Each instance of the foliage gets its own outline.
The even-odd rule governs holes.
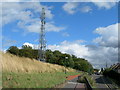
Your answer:
[[[103,71],[103,75],[106,76],[107,76],[115,80],[118,85],[120,85],[120,73],[118,73],[115,71],[109,68],[107,68]],[[116,77],[117,77],[117,78],[116,79]]]
[[[80,71],[84,71],[90,73],[90,74],[93,73],[93,67],[92,66],[88,61],[81,58],[77,58],[79,59],[74,60],[75,64],[74,68],[80,70]]]
[[[78,82],[82,83],[86,83],[85,77],[86,79],[87,77],[87,79],[93,88],[95,85],[95,81],[92,76],[91,76],[86,73],[87,74],[84,73],[78,80]]]
[[[56,51],[52,51],[48,49],[47,51],[46,49],[46,62],[54,64],[63,65],[61,66],[69,67],[82,71],[88,72],[89,73],[93,73],[93,68],[91,64],[86,60],[82,58],[78,58],[74,55],[70,55],[65,53],[66,54],[64,54],[57,50]],[[31,58],[38,59],[38,50],[32,49],[33,48],[27,45],[24,45],[23,44],[22,49],[17,49],[17,47],[12,46],[7,50],[11,53],[17,55],[21,57],[27,57],[33,59]]]
[[[31,50],[32,48],[32,47],[28,45],[24,45],[23,44],[22,49],[27,49]]]
[[[13,46],[9,47],[10,48],[6,51],[12,54],[17,55],[19,54],[19,50],[16,46]]]

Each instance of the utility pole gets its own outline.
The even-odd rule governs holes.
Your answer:
[[[41,17],[40,15],[41,23],[40,34],[39,41],[39,45],[38,56],[38,60],[41,61],[45,62],[45,58],[46,54],[45,56],[46,49],[46,45],[45,34],[45,10],[46,9],[42,8]]]

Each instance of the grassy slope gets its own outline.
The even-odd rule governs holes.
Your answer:
[[[18,73],[8,72],[6,73],[5,71],[3,78],[3,87],[10,88],[50,88],[55,86],[55,85],[63,83],[66,79],[65,77],[70,75],[74,75],[79,74],[74,72],[69,72],[66,74],[62,72],[46,73],[48,72],[42,73],[30,73],[32,74],[25,73],[27,74],[23,73]]]
[[[2,58],[3,64],[2,62],[3,70],[3,71],[16,72],[25,72],[29,73],[33,72],[31,73],[36,72],[40,73],[45,72],[55,72],[59,71],[60,72],[64,70],[64,68],[65,67],[54,64],[45,63],[38,61],[34,59],[24,58],[18,57],[7,53],[7,54],[2,53]],[[75,71],[72,69],[68,68],[67,71]]]
[[[34,60],[32,60],[28,58],[24,58],[18,57],[10,54],[6,54],[0,53],[2,54],[2,58],[3,64],[2,62],[3,72],[3,87],[14,88],[44,88],[49,88],[55,86],[57,84],[59,84],[65,81],[66,79],[65,77],[70,75],[74,75],[78,74],[75,70],[68,68],[65,70],[67,70],[67,74],[64,73],[64,70],[65,68],[62,66],[46,63],[40,62],[33,59]]]

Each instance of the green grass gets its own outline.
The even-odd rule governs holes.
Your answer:
[[[49,72],[41,73],[19,73],[7,72],[3,72],[3,78],[2,76],[3,82],[2,81],[3,85],[3,88],[49,88],[53,87],[58,84],[62,83],[66,80],[65,76],[66,77],[70,75],[76,75],[81,73],[73,72],[67,72],[67,74],[66,74],[63,72],[47,73]]]

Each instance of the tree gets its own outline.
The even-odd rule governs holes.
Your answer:
[[[75,63],[74,68],[78,70],[87,72],[91,74],[92,72],[93,74],[93,68],[91,64],[86,60],[81,58],[77,58],[75,61]]]
[[[19,50],[16,46],[13,46],[9,47],[10,48],[6,51],[12,54],[17,55],[19,54]]]
[[[60,56],[59,63],[60,65],[64,65],[64,66],[73,68],[74,66],[74,62],[72,58],[69,54],[63,54]]]
[[[22,49],[19,50],[19,56],[31,58],[36,57],[34,58],[38,57],[33,54],[33,52],[34,52],[32,48],[33,47],[31,47],[28,45],[24,45],[23,44]],[[37,54],[36,53],[36,55],[37,55]]]
[[[24,45],[23,44],[22,49],[32,49],[32,47],[28,45]]]
[[[59,61],[62,54],[60,51],[56,50],[53,52],[55,63],[55,64],[59,64]]]
[[[32,50],[32,56],[33,58],[38,60],[38,50]]]
[[[56,62],[56,58],[51,50],[46,50],[46,62],[52,63],[55,64]]]

